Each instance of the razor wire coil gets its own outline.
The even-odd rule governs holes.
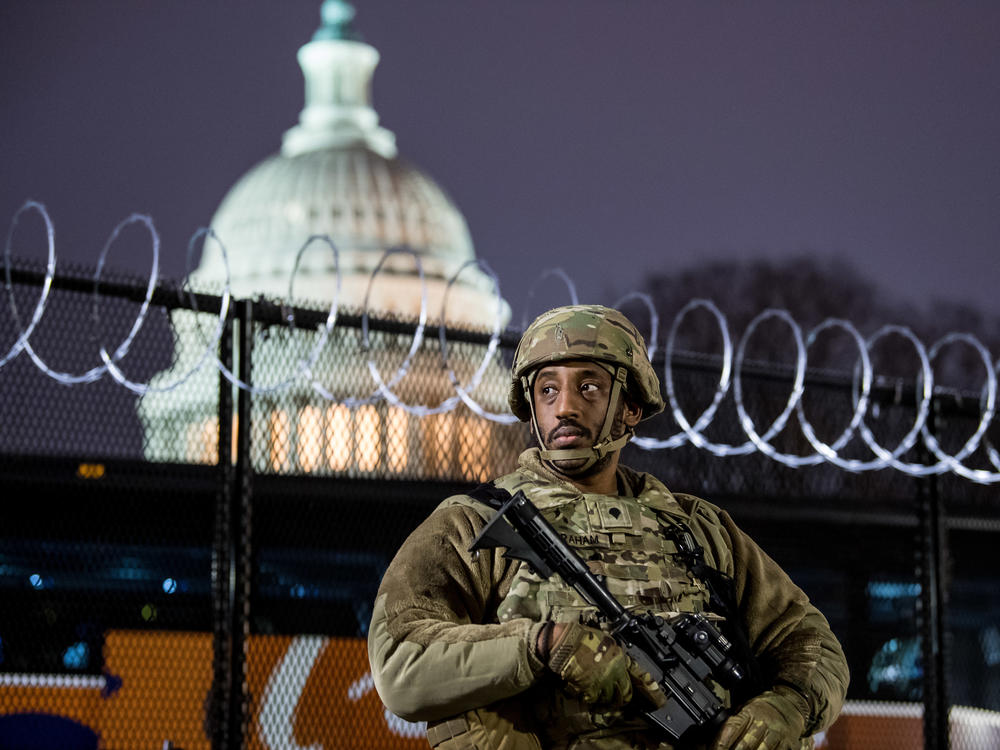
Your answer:
[[[995,416],[1000,363],[972,333],[951,332],[927,347],[908,327],[886,324],[866,340],[851,322],[830,317],[806,333],[786,310],[766,309],[751,320],[734,347],[727,316],[709,299],[692,299],[676,314],[666,335],[663,377],[669,412],[680,430],[667,438],[634,437],[632,442],[644,450],[672,449],[688,444],[722,458],[759,453],[792,469],[826,463],[852,473],[891,469],[917,478],[949,473],[979,484],[1000,483],[1000,453],[989,441],[986,433]],[[289,279],[287,299],[294,299],[294,284],[303,255],[313,244],[324,243],[334,256],[335,291],[326,319],[316,327],[317,339],[306,357],[297,361],[293,372],[271,384],[244,383],[222,363],[217,351],[232,305],[228,253],[221,239],[209,228],[198,229],[188,242],[183,289],[192,271],[193,252],[199,240],[217,242],[226,273],[214,332],[206,338],[196,325],[203,349],[193,365],[169,383],[152,385],[127,378],[121,365],[149,314],[159,276],[160,238],[150,217],[134,213],[115,227],[100,253],[93,275],[92,323],[99,324],[100,284],[108,253],[125,228],[136,223],[145,228],[151,239],[152,265],[138,312],[130,330],[112,353],[99,341],[100,364],[82,373],[59,372],[48,364],[32,347],[31,340],[49,305],[57,264],[53,224],[43,204],[28,200],[12,218],[3,254],[5,291],[17,338],[0,359],[0,369],[24,353],[40,372],[61,384],[71,386],[94,382],[106,375],[138,395],[175,390],[210,362],[232,385],[256,395],[276,395],[304,382],[322,398],[351,408],[383,400],[419,418],[451,411],[463,404],[482,419],[504,424],[518,421],[512,414],[492,412],[473,397],[498,349],[503,325],[504,306],[498,277],[483,260],[469,260],[447,282],[442,301],[439,334],[441,369],[454,394],[433,405],[407,403],[396,391],[424,340],[428,318],[427,285],[420,256],[409,248],[389,248],[369,275],[361,320],[361,345],[375,389],[365,397],[338,398],[315,374],[316,364],[336,328],[341,288],[340,251],[328,235],[311,235],[298,251]],[[411,257],[421,288],[419,316],[406,355],[391,377],[385,378],[375,361],[369,334],[371,291],[386,261],[395,254]],[[849,423],[833,441],[824,443],[806,416],[803,405],[810,350],[821,334],[838,329],[849,336],[859,356],[853,364],[853,406]],[[960,344],[972,349],[986,373],[980,393],[978,426],[957,451],[948,454],[930,428],[929,419],[935,388],[933,363],[946,347]],[[871,412],[874,377],[871,353],[878,343],[893,335],[911,345],[918,360],[915,420],[893,449],[880,443],[865,419]],[[486,353],[464,386],[449,361],[446,327],[449,294],[461,273],[474,264],[492,280],[496,307]],[[790,390],[779,415],[761,431],[748,411],[742,382],[749,343],[762,323],[773,320],[781,323],[793,334],[795,358]],[[710,314],[722,337],[719,376],[710,404],[691,422],[681,406],[674,375],[677,336],[689,315],[699,309]],[[22,215],[31,210],[40,215],[45,227],[47,257],[39,295],[26,322],[15,299],[11,244]],[[745,442],[724,444],[705,435],[718,414],[720,405],[731,394]],[[780,451],[774,442],[794,415],[812,453],[797,454]],[[644,293],[632,292],[616,300],[614,307],[636,300],[647,308],[650,321],[649,356],[657,351],[660,322],[653,299]],[[576,288],[564,269],[542,271],[529,291],[529,301],[539,281],[553,275],[565,283],[572,304],[577,304]],[[869,459],[848,458],[841,453],[857,437],[874,456]],[[992,469],[971,468],[964,462],[981,447]],[[297,330],[292,306],[282,305],[282,320],[291,332]],[[925,463],[902,458],[918,446],[931,458]],[[188,290],[189,306],[197,313],[196,295]]]

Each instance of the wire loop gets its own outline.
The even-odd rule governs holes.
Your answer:
[[[47,211],[43,204],[29,200],[14,214],[6,240],[4,254],[5,287],[11,312],[16,326],[20,331],[17,339],[6,354],[0,359],[0,368],[13,359],[23,350],[45,310],[55,273],[56,263],[54,240],[54,227]],[[47,263],[40,294],[27,327],[22,326],[13,290],[12,277],[11,243],[21,214],[31,209],[39,213],[45,225],[47,244]]]
[[[803,336],[802,329],[786,310],[767,309],[752,319],[734,347],[728,319],[711,299],[692,299],[674,317],[666,335],[663,376],[668,411],[680,430],[664,439],[638,435],[631,441],[643,450],[675,449],[687,443],[720,457],[760,453],[792,469],[825,462],[852,473],[892,469],[917,478],[949,472],[979,484],[1000,483],[1000,453],[987,435],[996,414],[1000,363],[974,335],[952,331],[927,348],[909,328],[886,324],[867,339],[847,319],[827,318]],[[498,277],[484,260],[466,260],[447,281],[441,303],[439,335],[441,370],[454,394],[433,405],[407,404],[397,392],[423,343],[427,324],[428,290],[420,254],[407,247],[387,249],[369,276],[361,319],[361,351],[376,388],[364,397],[339,397],[316,376],[317,365],[335,330],[341,301],[342,273],[339,250],[329,235],[311,235],[296,254],[284,300],[280,300],[284,325],[291,335],[297,332],[294,314],[295,285],[305,252],[319,242],[333,253],[335,289],[326,317],[316,328],[316,339],[291,373],[268,385],[248,383],[235,376],[220,360],[219,343],[231,314],[232,297],[229,252],[211,228],[198,229],[188,243],[181,294],[187,293],[195,330],[205,349],[168,382],[140,382],[126,376],[121,366],[147,320],[159,279],[160,237],[150,217],[134,213],[114,227],[99,256],[94,270],[91,319],[96,329],[100,324],[101,283],[109,252],[125,228],[140,223],[150,235],[152,262],[140,306],[127,334],[112,351],[95,335],[101,364],[81,373],[57,372],[33,348],[31,339],[48,308],[57,265],[53,223],[43,203],[27,200],[13,216],[4,247],[4,284],[16,340],[0,358],[0,369],[23,353],[48,377],[68,387],[93,382],[108,374],[114,381],[140,396],[176,390],[209,362],[234,386],[259,396],[286,392],[301,381],[325,400],[351,408],[384,401],[418,418],[445,413],[464,403],[478,417],[504,425],[518,421],[511,413],[490,411],[471,395],[481,386],[490,363],[496,359],[506,312]],[[405,356],[388,381],[377,365],[370,331],[372,289],[388,261],[396,255],[411,256],[420,285],[420,306],[417,323]],[[847,425],[830,443],[820,439],[803,406],[810,351],[822,334],[834,331],[848,334],[858,352],[851,371],[852,411]],[[979,397],[979,420],[971,434],[953,454],[945,450],[928,423],[933,397],[948,392],[935,380],[933,364],[954,344],[971,348],[986,371]],[[743,380],[748,344],[762,323],[774,320],[787,326],[794,338],[795,360],[790,392],[779,415],[761,432],[750,415]],[[462,383],[449,357],[446,327],[450,294],[464,271],[474,266],[491,279],[496,306],[491,332],[482,357],[467,383]],[[871,396],[874,387],[891,381],[877,379],[871,355],[883,339],[899,337],[911,347],[920,363],[914,381],[914,420],[893,449],[879,442],[867,420],[877,418],[882,405]],[[678,332],[696,310],[709,313],[722,336],[718,379],[710,402],[692,422],[681,408],[675,376]],[[24,322],[14,292],[12,243],[24,214],[38,212],[44,225],[47,250],[45,270],[30,318]],[[225,276],[213,333],[206,338],[198,321],[198,296],[190,289],[195,246],[201,241],[215,241],[220,248]],[[740,428],[747,438],[743,443],[718,442],[705,436],[731,393]],[[660,322],[653,297],[635,290],[617,299],[615,308],[634,300],[644,304],[650,315],[648,350],[651,359],[658,352]],[[783,452],[773,444],[793,414],[812,452],[803,454]],[[540,273],[528,290],[528,307],[540,282],[553,275],[566,285],[572,304],[578,304],[576,287],[564,270],[555,267]],[[903,459],[919,445],[933,458],[927,464]],[[857,441],[873,454],[871,458],[848,458],[845,453]],[[967,463],[976,455],[992,468],[974,468]],[[896,378],[896,402],[902,398],[905,380]]]

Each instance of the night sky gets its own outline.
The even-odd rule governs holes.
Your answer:
[[[993,2],[672,2],[592,0],[516,2],[358,0],[356,27],[383,55],[372,86],[382,125],[395,132],[401,155],[430,174],[452,197],[468,220],[477,252],[497,271],[517,323],[532,279],[546,268],[561,267],[575,280],[583,301],[610,302],[641,285],[643,276],[723,258],[842,257],[899,301],[962,300],[1000,314],[1000,53],[1000,4]],[[133,212],[151,214],[164,239],[163,274],[181,276],[187,239],[210,219],[224,194],[242,173],[279,148],[282,133],[297,122],[304,86],[294,55],[319,24],[319,0],[215,2],[200,0],[4,0],[0,8],[0,212],[4,227],[27,198],[44,202],[53,216],[60,259],[93,265],[112,227]],[[111,256],[112,264],[144,271],[149,255]],[[550,280],[545,287],[553,304],[565,302],[566,292]]]

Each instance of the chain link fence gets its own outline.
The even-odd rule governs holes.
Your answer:
[[[99,288],[82,272],[58,277],[27,348],[0,367],[0,479],[4,493],[0,532],[0,748],[426,748],[422,727],[394,718],[380,705],[368,670],[364,639],[379,578],[400,543],[441,499],[511,469],[531,438],[523,424],[488,418],[505,412],[508,367],[517,334],[448,330],[341,310],[331,330],[321,309],[284,307],[264,300],[234,302],[160,286],[128,351],[116,358],[142,306],[144,285],[106,277]],[[830,620],[849,658],[853,678],[844,715],[817,743],[824,748],[992,748],[1000,745],[1000,576],[991,554],[1000,538],[997,489],[948,473],[917,478],[893,469],[852,473],[827,462],[793,469],[758,451],[723,457],[689,443],[656,450],[626,447],[625,462],[724,507],[793,576]],[[802,406],[820,438],[832,443],[848,422],[857,396],[857,374],[809,371]],[[782,412],[792,387],[789,363],[749,360],[741,374],[743,404],[754,424],[767,425]],[[895,445],[915,420],[917,383],[876,383],[867,424],[883,445]],[[982,419],[978,392],[935,393],[929,425],[945,451],[956,452]],[[722,364],[710,357],[677,351],[670,370],[686,416],[691,421],[713,401]],[[23,267],[7,281],[19,315],[0,315],[0,352],[15,346],[45,275]],[[729,397],[704,432],[707,440],[734,446],[746,440],[744,420]],[[795,419],[770,442],[791,456],[812,452]],[[680,430],[670,411],[641,425],[640,436],[664,441]],[[986,466],[998,430],[992,425],[967,465]],[[858,441],[842,446],[841,455],[861,459],[871,453]],[[919,443],[898,460],[934,463]],[[468,389],[469,402],[459,400],[453,381]],[[102,345],[116,369],[103,371]]]

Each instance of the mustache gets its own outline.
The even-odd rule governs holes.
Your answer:
[[[590,430],[574,420],[570,419],[562,419],[554,429],[550,431],[547,437],[547,441],[552,442],[557,437],[567,434],[578,435],[585,438],[591,437]]]

